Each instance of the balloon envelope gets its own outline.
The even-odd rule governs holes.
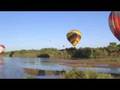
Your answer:
[[[109,25],[112,32],[116,38],[120,41],[120,11],[112,11],[109,16]]]
[[[67,33],[67,38],[68,40],[74,47],[80,42],[81,38],[81,32],[78,30],[72,30]]]
[[[0,54],[4,53],[5,47],[4,45],[0,45]]]

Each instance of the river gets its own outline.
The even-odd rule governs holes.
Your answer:
[[[52,60],[45,58],[16,58],[2,57],[4,58],[0,58],[0,79],[22,79],[31,78],[31,77],[32,76],[32,78],[39,78],[39,79],[46,78],[60,78],[60,75],[43,75],[39,76],[41,75],[30,75],[29,73],[24,70],[26,69],[41,70],[45,70],[50,71],[48,70],[57,71],[61,71],[72,70],[73,68],[68,66],[57,64],[59,63],[54,63],[50,61]],[[80,71],[84,70],[82,71],[87,70],[93,70],[97,72],[103,73],[107,73],[120,74],[120,68],[108,68],[110,67],[104,68],[100,67],[92,68],[79,67],[76,69],[82,70]]]

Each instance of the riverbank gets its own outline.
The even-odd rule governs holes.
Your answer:
[[[72,67],[106,67],[119,68],[120,66],[120,60],[107,58],[102,58],[100,59],[79,59],[75,60],[77,59],[72,60],[68,59],[64,60],[65,59],[51,59],[51,62],[58,63],[62,65],[64,65]]]
[[[108,68],[106,67],[111,68],[120,68],[120,58],[119,57],[117,58],[100,58],[86,59],[66,59],[52,58],[43,58],[43,61],[49,61],[53,63],[59,63],[57,64],[68,66],[73,67],[77,68],[75,67],[101,67],[105,68],[103,67]],[[23,57],[22,58],[26,58],[27,60],[29,59],[33,59],[32,58],[34,59],[33,57],[31,58],[31,57],[27,58],[29,57]],[[15,58],[20,58],[22,57],[14,57]],[[5,61],[1,59],[0,61]],[[39,60],[39,57],[38,58]]]
[[[30,78],[32,78],[31,76],[33,76],[46,75],[48,75],[44,77],[50,76],[53,77],[53,75],[56,75],[61,77],[61,73],[65,73],[62,71],[66,70],[65,71],[71,70],[70,73],[67,73],[67,77],[69,75],[71,79],[73,75],[74,76],[76,77],[76,73],[78,76],[78,72],[81,76],[81,73],[86,75],[94,75],[95,72],[99,74],[101,79],[105,74],[105,78],[107,78],[106,75],[109,74],[109,75],[113,74],[115,74],[111,76],[114,76],[116,78],[120,78],[120,60],[116,60],[102,58],[100,59],[85,59],[69,60],[61,59],[45,58],[47,59],[41,58],[21,58],[19,57],[15,58],[3,58],[4,64],[0,66],[4,66],[6,68],[1,68],[0,71],[1,71],[1,75],[4,74],[4,71],[7,71],[6,76],[12,78],[10,77],[14,77],[16,78],[21,77],[23,78],[24,76]],[[82,72],[79,73],[79,71],[87,71],[86,70],[91,72]],[[75,70],[77,70],[77,72],[72,72]],[[3,78],[7,78],[5,77],[3,76]],[[94,70],[94,73],[91,73],[93,72]],[[69,66],[71,67],[66,67]],[[99,67],[101,68],[96,68]],[[75,67],[77,68],[74,68]],[[87,68],[84,68],[85,67]],[[29,76],[30,74],[30,77]]]
[[[75,76],[79,74],[78,73],[81,75],[81,73],[86,75],[82,75],[84,76],[89,75],[89,79],[91,78],[95,78],[99,77],[97,78],[102,79],[102,78],[106,79],[110,77],[112,79],[118,79],[120,78],[120,74],[119,70],[116,68],[120,68],[120,62],[119,60],[115,62],[114,60],[110,59],[105,59],[101,58],[103,59],[87,59],[71,60],[55,59],[50,59],[49,61],[53,63],[59,63],[57,64],[68,66],[73,67],[73,70],[71,70],[68,74],[67,71],[65,75],[67,76],[64,78],[80,78],[78,77],[83,78],[87,79],[85,78],[87,77]],[[31,74],[32,75],[37,75],[41,72],[40,71],[39,69],[25,69],[27,73]],[[80,70],[77,68],[83,69],[83,72],[79,72],[80,71],[74,72],[73,71],[76,70]],[[51,72],[46,74],[51,75],[52,75],[51,73],[55,74],[55,72]],[[99,76],[94,77],[94,74],[97,75]],[[88,69],[86,68],[87,66],[88,68]],[[88,72],[85,71],[87,70]],[[116,71],[117,69],[118,71]],[[45,70],[44,72],[46,72]],[[60,75],[59,77],[61,77]]]

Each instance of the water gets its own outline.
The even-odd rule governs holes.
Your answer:
[[[11,80],[11,78],[15,79],[18,78],[16,79],[26,78],[30,76],[31,77],[31,76],[27,73],[26,73],[24,69],[27,68],[27,69],[42,70],[46,70],[59,71],[70,70],[71,68],[66,66],[53,63],[48,59],[42,58],[2,58],[1,60],[0,58],[1,63],[2,61],[5,63],[1,64],[0,65],[0,78],[8,79],[10,78]],[[57,76],[50,76],[52,77],[48,76],[32,76],[32,77],[37,78],[60,78]]]
[[[63,65],[59,65],[58,63],[54,63],[49,60],[50,59],[42,58],[13,58],[3,57],[5,58],[0,58],[0,78],[3,79],[22,79],[20,78],[24,79],[25,77],[25,79],[29,77],[30,79],[31,77],[31,75],[27,73],[24,69],[27,68],[27,69],[40,70],[45,70],[60,71],[72,70],[74,68]],[[120,74],[120,68],[112,68],[108,67],[104,68],[100,67],[92,68],[78,67],[77,69],[82,71],[87,70],[93,70],[97,72],[103,73],[107,73]],[[43,76],[38,75],[34,75],[34,77],[32,74],[32,78],[38,78],[42,79],[47,78],[60,78],[59,74],[58,76],[56,75],[57,76],[53,75],[45,75],[47,76],[41,75]]]
[[[16,79],[20,78],[24,78],[25,74],[23,70],[20,65],[20,63],[16,61],[11,58],[6,58],[2,60],[3,62],[4,63],[0,65],[0,78],[7,79],[11,78],[9,79],[13,78],[17,78]]]

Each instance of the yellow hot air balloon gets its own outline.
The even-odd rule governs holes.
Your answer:
[[[79,30],[72,30],[68,32],[66,36],[67,36],[68,41],[75,47],[76,47],[76,45],[80,42],[82,34],[81,33]]]

